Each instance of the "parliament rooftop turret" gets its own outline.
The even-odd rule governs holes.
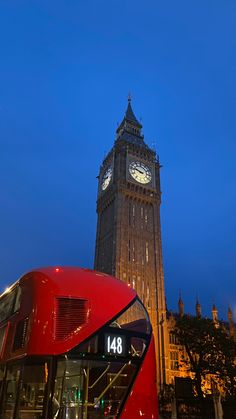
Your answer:
[[[196,314],[197,318],[201,318],[201,303],[200,305],[199,301],[197,297],[196,306]]]
[[[184,313],[184,305],[181,295],[181,293],[180,293],[178,302],[179,316],[182,317],[183,317]]]

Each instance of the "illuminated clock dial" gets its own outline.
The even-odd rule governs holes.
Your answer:
[[[129,165],[129,172],[132,177],[138,182],[142,184],[147,184],[151,182],[152,176],[150,168],[141,162],[137,161],[132,161]]]
[[[112,168],[110,165],[106,170],[102,178],[101,187],[102,190],[104,191],[108,186],[111,180],[112,176]]]

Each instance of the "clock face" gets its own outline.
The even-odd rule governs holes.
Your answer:
[[[101,189],[104,191],[108,186],[111,180],[112,176],[112,168],[110,165],[106,170],[102,178]]]
[[[129,172],[132,177],[138,182],[142,184],[147,184],[151,182],[152,176],[150,168],[141,162],[137,161],[132,161],[129,165]]]

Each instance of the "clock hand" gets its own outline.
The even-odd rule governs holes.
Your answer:
[[[144,174],[144,172],[139,170],[139,169],[136,168],[135,170],[139,172],[140,174]]]

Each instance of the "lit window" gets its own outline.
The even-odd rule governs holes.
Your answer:
[[[132,210],[132,221],[134,227],[135,224],[135,206],[133,203]]]
[[[132,214],[134,218],[135,215],[135,205],[133,205],[132,208]]]
[[[147,307],[150,307],[150,297],[149,286],[147,286]]]
[[[146,258],[146,262],[148,262],[149,258],[149,253],[148,242],[146,242],[145,254]]]
[[[170,364],[171,370],[178,370],[179,368],[179,361],[178,363],[179,356],[177,351],[171,351],[170,354]]]
[[[170,344],[174,344],[174,345],[178,344],[177,338],[176,335],[172,332],[170,332],[169,337],[169,342]]]
[[[131,225],[131,205],[129,202],[128,215],[129,221],[129,225]]]
[[[144,243],[142,243],[141,248],[141,264],[144,265],[144,260],[145,248]]]
[[[145,208],[145,222],[147,225],[148,219],[147,208],[146,210]]]
[[[134,263],[135,259],[135,247],[133,243],[132,251],[133,255],[132,260]]]

